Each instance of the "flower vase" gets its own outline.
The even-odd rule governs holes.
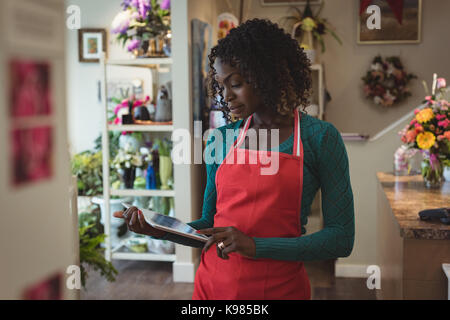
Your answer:
[[[422,162],[422,174],[424,181],[425,186],[428,188],[441,188],[443,181],[443,168],[441,163],[436,155],[432,154],[430,156],[425,158]]]
[[[160,156],[159,159],[159,169],[161,185],[160,189],[163,190],[169,190],[168,182],[170,178],[172,175],[172,162],[170,157],[168,156]]]
[[[445,179],[445,181],[450,182],[450,166],[444,166],[443,175]]]
[[[136,175],[136,168],[134,167],[130,167],[132,168],[124,168],[123,170],[123,174],[122,178],[126,189],[133,189]]]

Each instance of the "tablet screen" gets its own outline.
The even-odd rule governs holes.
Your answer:
[[[157,213],[153,211],[144,209],[140,209],[142,212],[147,223],[154,227],[158,229],[177,234],[205,242],[208,240],[208,237],[204,235],[196,233],[196,229],[195,229],[183,222],[176,218]],[[131,207],[131,205],[126,203],[122,203],[123,206],[127,208]]]

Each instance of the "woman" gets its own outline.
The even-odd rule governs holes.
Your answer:
[[[230,119],[230,114],[242,119],[217,129],[223,136],[223,156],[216,157],[215,151],[220,150],[215,138],[208,139],[206,153],[220,160],[207,166],[207,184],[204,197],[202,218],[189,224],[200,232],[211,236],[202,251],[201,262],[196,274],[193,299],[310,299],[310,285],[303,263],[304,261],[332,259],[348,256],[352,250],[354,238],[354,213],[346,150],[339,133],[333,125],[309,116],[296,107],[307,105],[311,82],[310,64],[299,44],[276,25],[266,20],[253,19],[234,29],[212,49],[210,56],[209,88],[211,97],[219,96],[225,115]],[[150,227],[136,207],[126,210],[123,215],[132,231],[189,245],[189,243]],[[324,227],[321,231],[303,236],[311,204],[319,188],[321,189]],[[250,129],[258,134],[271,129],[279,129],[279,144],[263,146],[267,142],[257,138],[256,150],[247,135]],[[260,174],[265,165],[261,160],[268,152],[278,155],[279,167],[274,174]],[[226,129],[234,129],[238,136],[227,142]],[[256,154],[257,163],[239,162],[232,159],[244,160]],[[122,212],[117,212],[116,217],[122,217]],[[214,245],[217,250],[208,250]]]

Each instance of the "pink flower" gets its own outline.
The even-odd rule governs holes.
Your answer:
[[[414,112],[415,115],[421,111],[419,109],[415,109]]]
[[[446,116],[446,115],[437,114],[436,117],[437,120],[441,120],[447,117]]]
[[[438,126],[445,128],[447,128],[448,125],[449,127],[450,121],[450,120],[446,119],[438,122]]]
[[[437,84],[436,88],[438,89],[447,87],[446,86],[446,82],[445,78],[437,78]]]

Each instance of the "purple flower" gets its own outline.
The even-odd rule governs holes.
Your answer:
[[[149,10],[151,9],[150,0],[139,0],[139,6],[138,10],[140,15],[143,19],[145,19]]]
[[[160,9],[169,10],[170,8],[170,0],[163,0],[163,1],[160,7],[162,8]]]
[[[123,8],[123,10],[125,10],[129,8],[132,0],[124,0],[121,5]]]
[[[130,41],[127,47],[128,51],[130,52],[140,47],[141,41],[136,39],[135,39]]]

